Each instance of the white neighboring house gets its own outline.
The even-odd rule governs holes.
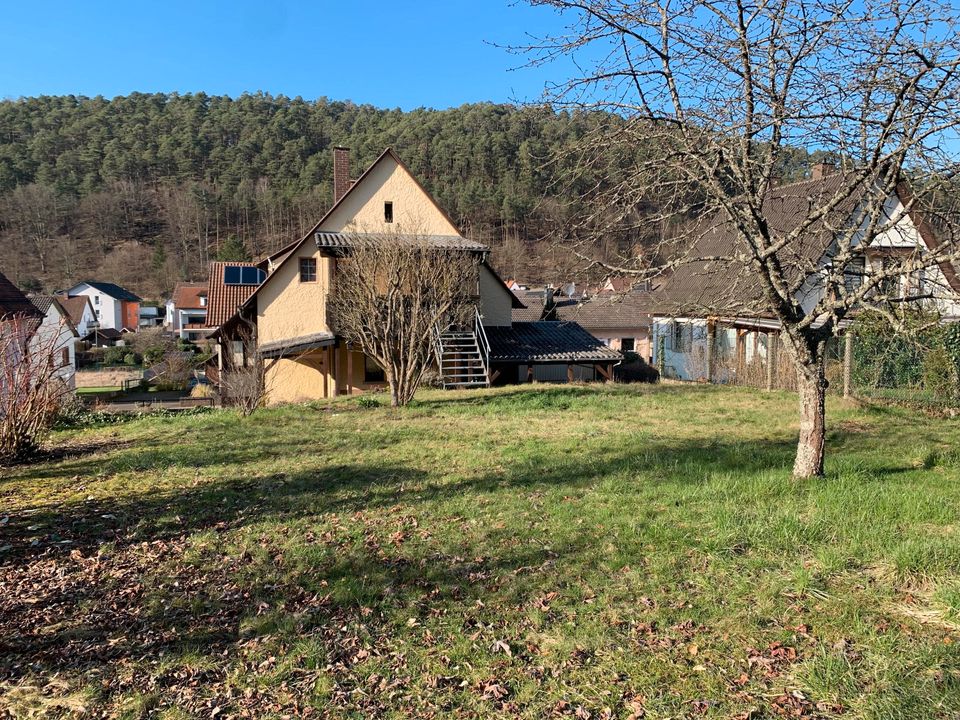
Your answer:
[[[772,314],[758,311],[759,284],[741,269],[700,262],[682,266],[663,283],[661,298],[654,306],[652,329],[654,364],[663,369],[666,378],[728,382],[737,371],[755,361],[765,361],[769,344],[778,340],[780,323]],[[859,287],[865,277],[880,270],[890,258],[919,249],[921,254],[932,250],[936,242],[931,230],[919,216],[908,212],[901,194],[909,191],[901,185],[885,201],[885,213],[894,225],[876,237],[860,256],[859,264],[850,266],[845,278],[849,289]],[[820,269],[807,275],[796,297],[805,312],[810,312],[825,295],[823,273],[837,249],[837,236],[830,227],[857,222],[859,207],[853,206],[839,211],[847,214],[812,226],[797,248],[782,249],[784,266],[812,266]],[[770,226],[785,233],[802,221],[814,199],[832,196],[841,178],[828,166],[819,166],[811,180],[771,188],[763,205]],[[952,264],[944,263],[912,276],[896,278],[891,294],[904,298],[919,294],[928,297],[922,302],[939,313],[944,322],[960,321],[960,277]],[[708,228],[702,239],[704,256],[729,256],[737,241],[728,222]],[[862,229],[855,236],[852,246],[858,248],[862,241]],[[844,329],[853,318],[841,322]]]
[[[196,341],[205,337],[211,332],[207,326],[208,283],[188,283],[184,282],[177,284],[171,297],[166,304],[165,327],[176,335],[185,340]]]
[[[112,283],[93,281],[84,281],[70,288],[66,293],[70,297],[85,296],[89,298],[95,313],[100,329],[129,330],[134,331],[138,329],[140,316],[140,298],[128,290]]]
[[[71,391],[75,389],[76,356],[75,347],[79,335],[68,313],[54,296],[43,295],[28,296],[30,301],[44,316],[34,335],[34,341],[44,347],[55,337],[54,348],[59,366],[56,374]]]

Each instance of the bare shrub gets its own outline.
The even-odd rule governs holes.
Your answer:
[[[0,463],[5,464],[22,460],[36,453],[52,427],[62,403],[71,393],[60,376],[64,365],[59,346],[60,331],[40,332],[38,319],[21,314],[0,320]]]
[[[265,364],[258,351],[255,324],[247,322],[234,337],[234,342],[238,343],[239,352],[233,353],[237,356],[224,358],[224,365],[220,375],[220,387],[221,399],[224,405],[235,407],[245,417],[250,415],[263,405],[267,394]]]

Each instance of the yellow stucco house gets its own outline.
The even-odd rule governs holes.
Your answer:
[[[364,234],[387,234],[400,238],[409,232],[439,247],[470,251],[480,256],[474,296],[478,298],[475,327],[460,330],[447,339],[450,358],[472,357],[472,363],[439,361],[445,387],[486,386],[498,378],[517,382],[521,374],[515,368],[522,363],[583,361],[608,365],[620,359],[580,329],[557,323],[539,333],[548,339],[529,340],[538,328],[513,328],[512,309],[524,306],[487,263],[489,248],[463,237],[455,225],[394,152],[388,147],[356,181],[350,181],[348,150],[334,148],[334,204],[321,220],[303,237],[257,264],[219,264],[211,270],[209,310],[218,327],[212,336],[219,344],[220,367],[243,351],[236,337],[238,327],[256,325],[256,349],[264,361],[268,404],[291,403],[358,393],[383,386],[383,372],[376,364],[339,337],[328,316],[328,301],[336,289],[337,258],[349,252],[351,239]],[[441,337],[437,353],[441,359],[446,353]],[[558,331],[567,347],[555,346]],[[539,357],[542,349],[557,357]]]

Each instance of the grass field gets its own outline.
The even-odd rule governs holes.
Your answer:
[[[960,716],[960,421],[931,418],[905,410],[831,401],[828,472],[824,480],[798,483],[790,479],[796,412],[793,396],[759,391],[665,385],[656,387],[536,386],[479,392],[426,392],[406,411],[360,407],[356,400],[264,411],[244,420],[229,412],[137,420],[118,426],[58,434],[59,455],[39,464],[5,471],[0,486],[0,707],[15,717],[79,715],[135,718],[286,717],[764,718],[768,717],[953,718]]]

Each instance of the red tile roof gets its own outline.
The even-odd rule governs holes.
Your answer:
[[[208,287],[207,326],[212,327],[219,327],[231,318],[242,304],[253,295],[258,286],[250,285],[226,285],[224,281],[224,270],[226,266],[239,267],[256,267],[257,263],[241,262],[218,262],[211,263],[210,275]]]
[[[172,299],[174,304],[177,309],[202,309],[206,307],[200,300],[200,296],[207,296],[209,283],[189,283],[183,282],[176,285],[172,295]]]
[[[90,303],[88,296],[81,296],[69,297],[60,295],[55,298],[67,314],[74,325],[77,326],[82,322],[85,309]],[[91,306],[91,310],[90,317],[96,317]]]

